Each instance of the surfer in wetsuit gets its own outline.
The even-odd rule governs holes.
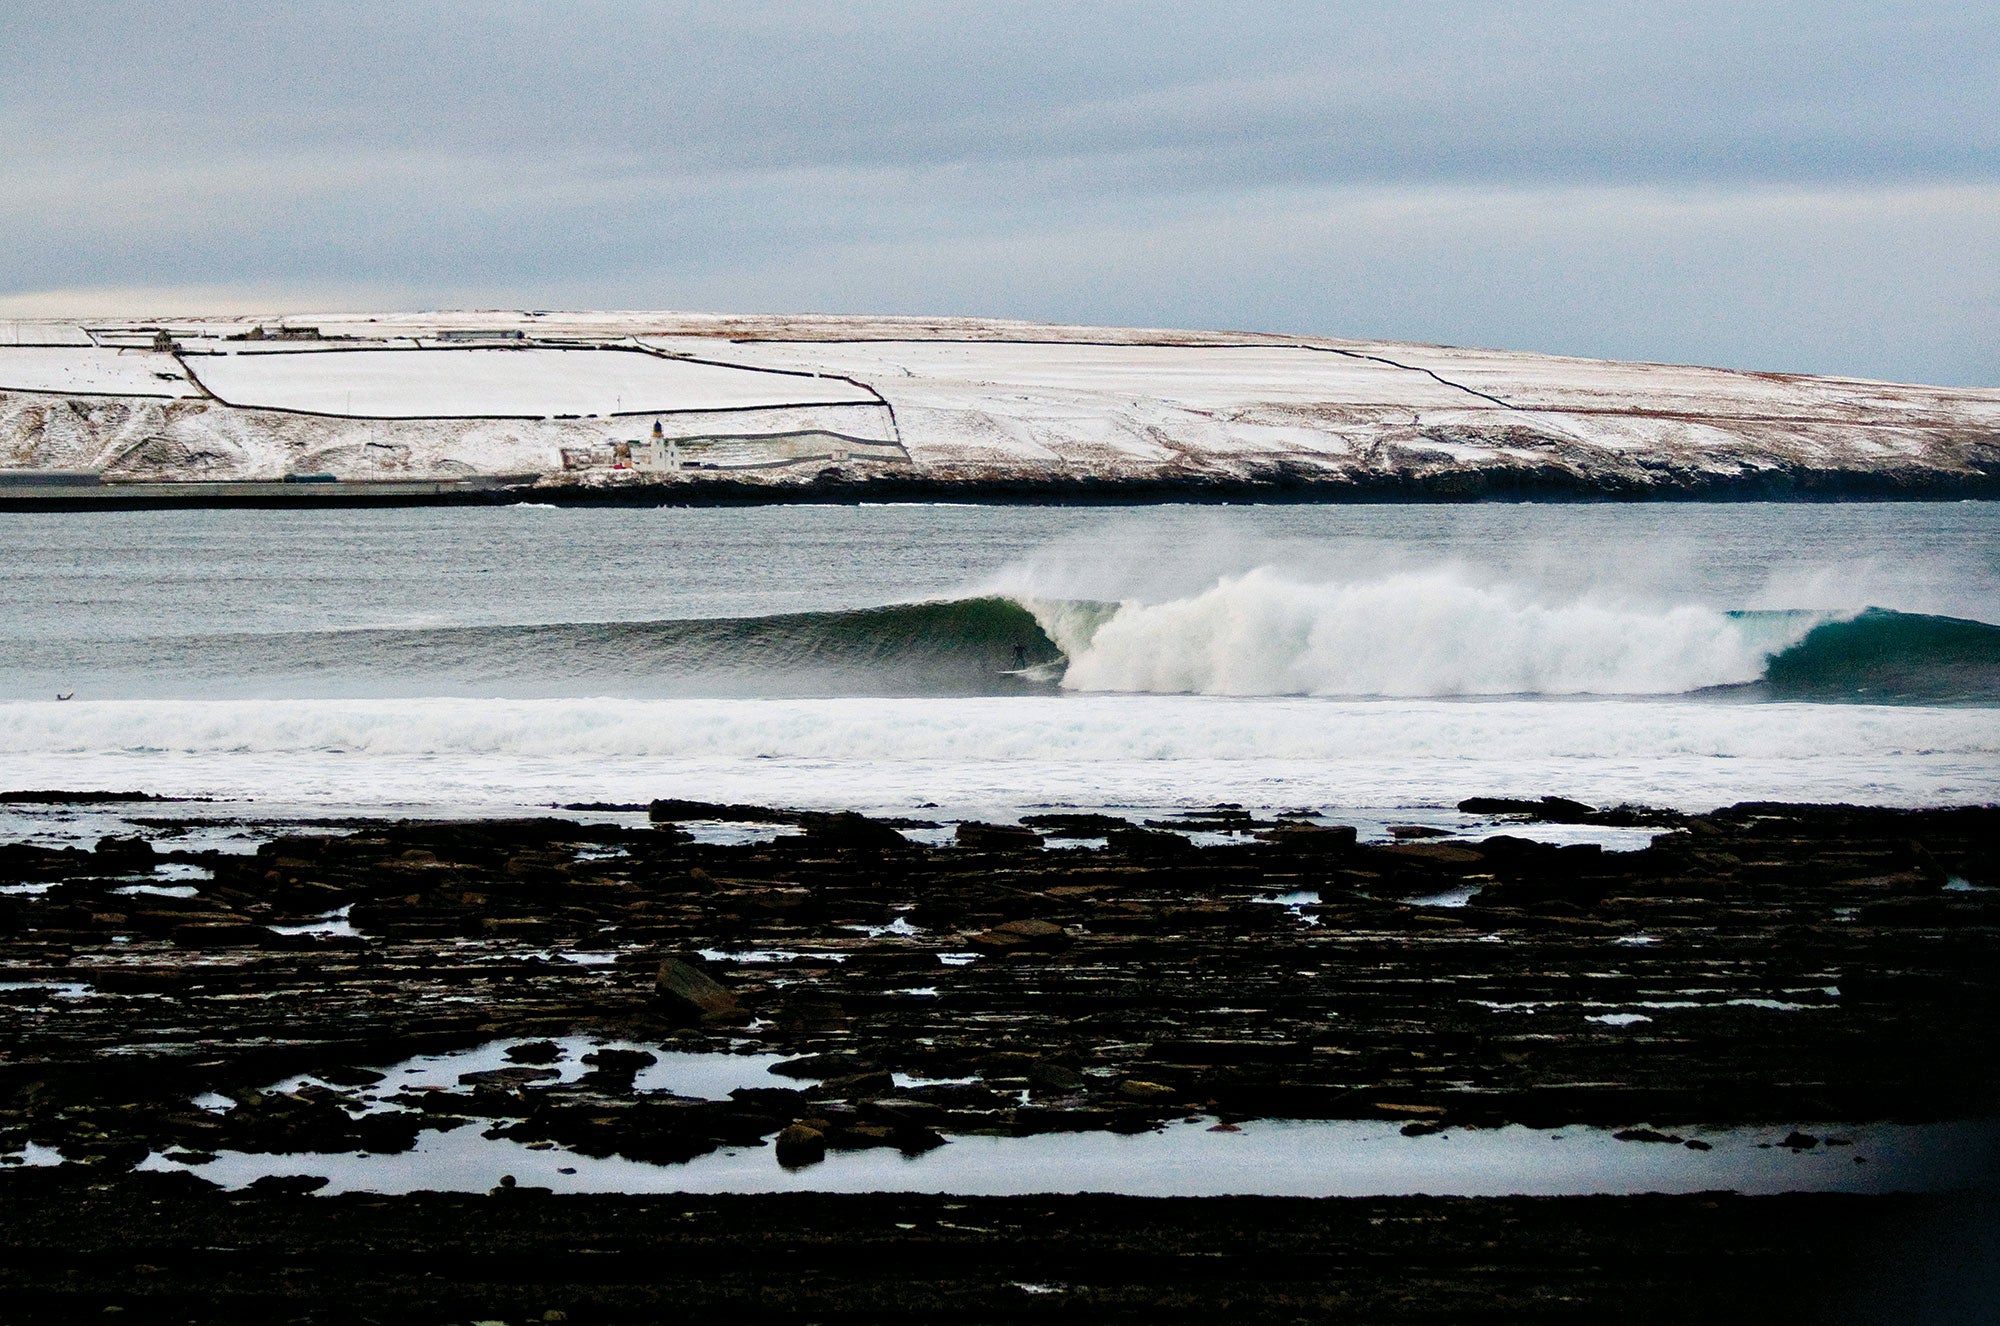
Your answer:
[[[1029,658],[1027,649],[1024,644],[1018,643],[1014,647],[1014,669],[1018,671],[1029,667]]]

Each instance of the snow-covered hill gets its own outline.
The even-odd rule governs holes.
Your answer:
[[[1061,327],[988,320],[477,311],[465,313],[185,319],[88,326],[23,322],[0,329],[0,467],[97,470],[110,479],[265,478],[316,472],[351,478],[501,474],[538,476],[542,484],[811,483],[828,468],[825,438],[844,477],[965,482],[1419,483],[1441,491],[1527,485],[1671,492],[1770,476],[1939,488],[1988,485],[2000,474],[2000,389],[1958,389],[1413,345],[1265,335]],[[720,458],[664,475],[616,467],[656,423],[690,455]],[[564,451],[606,458],[564,470]]]

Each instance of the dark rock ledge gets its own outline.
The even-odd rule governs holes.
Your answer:
[[[1706,816],[1661,816],[1653,847],[1622,853],[1533,842],[1527,816],[1642,822],[1649,814],[1537,802],[1499,804],[1524,827],[1477,837],[1356,845],[1353,834],[1224,808],[1184,823],[1235,826],[1240,846],[1197,847],[1172,826],[1113,830],[1108,847],[1051,851],[1042,844],[1099,825],[982,832],[933,848],[860,816],[783,815],[804,831],[754,846],[702,846],[668,820],[640,829],[541,821],[361,824],[350,837],[279,837],[250,857],[171,850],[171,839],[109,838],[94,851],[0,847],[0,878],[48,888],[1,897],[0,1148],[31,1140],[115,1169],[153,1150],[402,1149],[423,1129],[475,1123],[607,1154],[675,1159],[802,1125],[826,1141],[920,1149],[955,1134],[1145,1129],[1192,1112],[1245,1118],[1383,1117],[1446,1125],[1775,1123],[1983,1117],[2000,1086],[1998,811],[1745,805]],[[790,1086],[668,1106],[602,1065],[569,1088],[520,1073],[430,1094],[411,1112],[355,1122],[339,1084],[280,1097],[261,1090],[292,1072],[357,1074],[414,1053],[567,1033],[601,1033],[667,1049],[764,1050],[799,1057]],[[213,871],[191,898],[115,891],[163,860]],[[358,936],[278,932],[337,912]],[[204,1090],[243,1102],[224,1116],[188,1104]]]

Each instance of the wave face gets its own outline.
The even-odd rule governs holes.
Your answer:
[[[1417,699],[1504,696],[1674,695],[1729,690],[1750,698],[1976,703],[2000,698],[2000,626],[1889,610],[1732,612],[1693,604],[1651,606],[1578,594],[1550,601],[1516,585],[1480,583],[1459,570],[1435,570],[1338,583],[1302,582],[1267,568],[1223,579],[1202,592],[1161,602],[1108,603],[998,595],[859,609],[756,617],[512,626],[465,626],[196,636],[92,642],[89,668],[48,673],[57,690],[79,690],[88,698],[376,698],[453,695],[547,698],[599,695],[635,698],[1013,696],[1052,692]],[[47,697],[39,682],[20,698]]]
[[[1762,680],[1774,693],[1802,697],[1852,697],[1891,700],[1989,700],[2000,695],[2000,626],[1958,618],[1904,613],[1872,608],[1845,619],[1820,622],[1795,644],[1771,657]]]
[[[596,695],[660,698],[676,696],[1004,695],[1047,691],[1062,658],[1026,607],[999,596],[839,611],[677,620],[223,634],[90,642],[91,663],[59,671],[41,660],[16,672],[41,673],[56,690],[75,690],[88,697],[171,698],[369,697],[482,694],[525,698]],[[46,698],[47,685],[37,684],[23,698]]]

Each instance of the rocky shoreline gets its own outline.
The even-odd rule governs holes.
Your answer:
[[[265,840],[249,853],[201,845],[218,812],[151,803],[127,812],[140,832],[80,847],[0,846],[0,1155],[37,1147],[66,1164],[0,1171],[14,1283],[52,1283],[28,1247],[67,1204],[170,1208],[198,1226],[317,1185],[266,1183],[226,1200],[195,1175],[216,1152],[400,1154],[428,1135],[462,1129],[585,1155],[670,1165],[726,1147],[774,1147],[779,1162],[808,1167],[828,1152],[887,1147],[913,1155],[968,1136],[1143,1132],[1179,1119],[1388,1119],[1411,1135],[1501,1125],[1618,1125],[1639,1145],[1684,1142],[1671,1126],[1987,1119],[2000,1077],[1994,1028],[2000,1011],[2000,810],[1742,805],[1704,815],[1475,798],[1489,830],[1450,837],[1412,827],[1375,844],[1319,817],[1216,808],[1146,822],[1074,813],[945,830],[908,821],[673,801],[514,820],[241,825]],[[785,1084],[699,1100],[634,1087],[662,1053],[783,1054]],[[460,1050],[514,1038],[504,1067],[385,1097],[381,1069],[410,1054]],[[1578,1207],[1489,1200],[1439,1208],[1451,1239],[1518,1208],[1614,1244]],[[400,1220],[432,1198],[285,1207],[291,1222]],[[1539,841],[1548,824],[1655,831],[1642,851]],[[562,1230],[615,1199],[553,1198],[503,1217]],[[534,1039],[581,1034],[613,1040],[563,1080]],[[1284,1317],[1270,1270],[1245,1253],[1273,1321],[1335,1310],[1325,1295]],[[1361,1300],[1387,1320],[1451,1314],[1447,1300],[1404,1313],[1380,1285]],[[1755,1209],[1745,1200],[1660,1206],[1721,1241],[1704,1211]],[[885,1261],[861,1316],[922,1315],[891,1295]],[[1892,1200],[1825,1197],[1785,1209],[1886,1212]],[[1202,1240],[1222,1209],[1193,1204],[1176,1237]],[[1156,1304],[1213,1302],[1165,1274]],[[729,1209],[778,1213],[818,1208],[771,1195]],[[1050,1219],[1090,1223],[1089,1198],[1060,1198]],[[1655,1271],[1608,1273],[1634,1303]],[[160,1154],[187,1167],[175,1176],[127,1173]],[[1284,1220],[1347,1220],[1335,1201]],[[1570,1273],[1545,1266],[1520,1282],[1555,1285]],[[842,1316],[802,1289],[798,1312]]]
[[[1552,466],[1457,467],[1394,473],[1333,474],[1302,468],[1241,477],[1151,475],[1142,477],[1060,476],[1005,478],[949,478],[877,470],[853,474],[834,467],[806,477],[742,479],[705,476],[670,482],[585,483],[554,481],[465,484],[387,480],[321,484],[127,481],[90,487],[0,488],[0,508],[23,511],[59,511],[205,508],[224,509],[512,505],[523,501],[577,507],[740,506],[874,502],[1115,506],[1172,503],[1348,504],[1508,502],[1809,502],[1989,500],[2000,497],[2000,468],[1911,465],[1862,469],[1780,465],[1729,472],[1664,464],[1627,473],[1589,473]]]

